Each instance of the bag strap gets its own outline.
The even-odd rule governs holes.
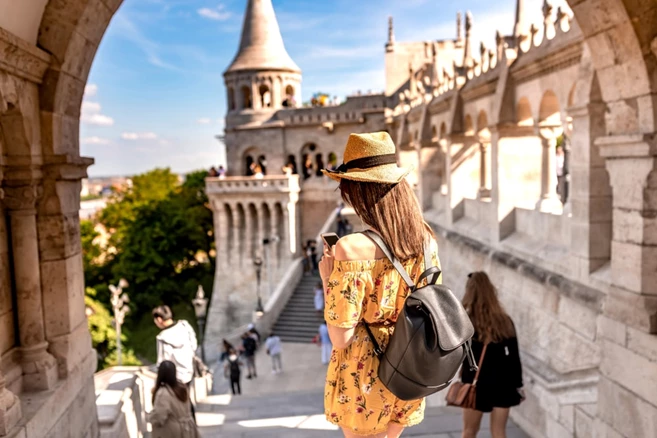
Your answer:
[[[479,362],[477,371],[476,371],[472,385],[472,386],[476,386],[481,369],[485,354],[487,349],[488,343],[485,343],[481,354]]]
[[[399,273],[404,281],[411,290],[412,292],[415,288],[415,284],[406,270],[397,259],[383,240],[380,235],[371,230],[367,230],[362,232],[373,241],[377,245]]]

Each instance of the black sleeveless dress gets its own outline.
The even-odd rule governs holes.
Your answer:
[[[491,412],[494,407],[507,408],[520,404],[521,396],[518,390],[523,386],[522,369],[519,352],[517,337],[515,336],[496,343],[490,343],[487,348],[477,384],[476,401],[476,410],[483,412]],[[462,382],[467,383],[472,383],[476,372],[470,370],[467,360],[465,360],[462,369]],[[478,363],[483,349],[483,343],[476,341],[476,333],[472,342],[474,356]]]

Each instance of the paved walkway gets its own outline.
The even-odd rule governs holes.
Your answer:
[[[284,373],[272,375],[269,358],[263,350],[258,353],[257,360],[258,379],[242,379],[242,396],[231,396],[222,372],[215,372],[215,394],[197,406],[197,419],[204,438],[216,437],[223,438],[299,438],[342,437],[340,431],[323,418],[323,392],[326,369],[320,362],[320,350],[315,344],[284,344],[283,361]],[[460,410],[439,405],[445,394],[440,393],[428,400],[424,423],[405,430],[403,437],[428,438],[461,438],[461,419]],[[527,438],[525,434],[510,422],[506,438]],[[488,420],[486,415],[479,438],[491,437],[487,430]]]

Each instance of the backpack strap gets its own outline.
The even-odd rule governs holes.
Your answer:
[[[412,292],[415,288],[415,284],[406,270],[399,261],[390,250],[386,244],[383,240],[380,235],[370,230],[367,230],[362,233],[369,238],[381,249],[384,254],[390,261],[395,268],[399,273],[404,281]]]

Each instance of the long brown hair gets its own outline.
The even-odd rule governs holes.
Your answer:
[[[486,273],[481,271],[471,273],[466,284],[466,291],[463,300],[463,304],[470,317],[480,342],[499,342],[505,339],[515,336],[515,330],[511,319],[503,308],[497,297],[497,291]]]
[[[422,214],[414,193],[406,180],[393,184],[370,182],[361,182],[342,179],[339,186],[343,200],[352,207],[363,222],[379,232],[398,260],[405,261],[423,253],[423,246],[428,229],[423,219]]]
[[[162,387],[169,387],[180,401],[186,403],[189,398],[187,387],[176,379],[176,367],[174,363],[170,361],[162,361],[158,368],[158,373],[155,386],[155,390],[153,394],[153,404],[155,403],[155,399],[158,392]]]

